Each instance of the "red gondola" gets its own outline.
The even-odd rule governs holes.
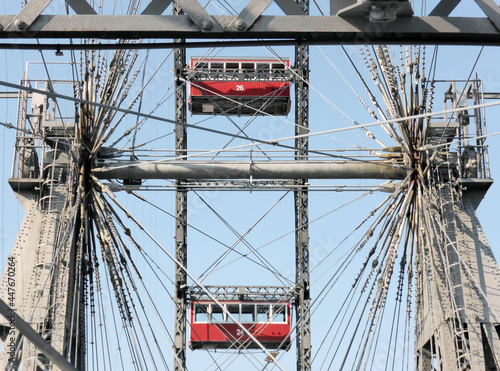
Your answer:
[[[230,348],[247,349],[253,349],[260,348],[246,333],[240,326],[233,321],[227,313],[228,312],[237,320],[267,349],[289,349],[290,345],[291,317],[291,307],[289,302],[281,303],[239,301],[229,301],[221,302],[227,312],[214,302],[204,301],[191,302],[191,328],[189,345],[191,349],[226,349]]]
[[[200,58],[192,57],[188,71],[188,80],[190,81],[189,108],[192,114],[256,115],[287,115],[290,110],[290,83],[291,75],[289,58],[281,60],[260,58]]]

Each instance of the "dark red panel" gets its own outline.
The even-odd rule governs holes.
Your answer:
[[[222,96],[229,97],[233,96],[272,97],[290,97],[290,83],[281,81],[277,82],[267,81],[192,81],[190,87],[190,96]]]
[[[191,322],[190,339],[189,344],[192,349],[209,348],[235,348],[245,341],[248,348],[258,348],[257,344],[249,340],[249,336],[242,330],[240,326],[234,323],[224,322],[215,323],[207,322],[194,322],[194,305],[191,305]],[[253,336],[267,348],[276,349],[281,346],[282,349],[287,349],[290,344],[291,321],[290,318],[290,307],[288,303],[286,313],[287,322],[253,323],[241,323]]]

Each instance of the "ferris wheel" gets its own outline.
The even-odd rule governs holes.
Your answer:
[[[77,48],[52,55],[43,50],[34,54],[39,60],[25,64],[22,74],[0,83],[6,91],[0,95],[17,108],[15,124],[2,124],[15,138],[13,167],[8,181],[25,214],[2,274],[0,367],[7,369],[116,369],[195,370],[246,369],[491,370],[500,368],[500,270],[475,212],[491,185],[486,119],[489,107],[498,106],[498,94],[490,90],[475,67],[484,49],[475,50],[461,76],[450,78],[454,65],[440,66],[440,48],[433,46],[344,46],[274,45],[231,47],[214,42],[207,48],[190,49],[182,38],[156,51],[150,41],[124,39],[109,48],[96,39],[87,39]],[[391,22],[409,11],[406,3],[400,8],[368,8],[370,23]],[[222,2],[209,4],[222,13],[237,14],[244,30],[253,18],[245,4]],[[156,2],[123,4],[125,14],[151,14],[170,5]],[[174,14],[199,14],[190,2],[180,2],[171,9]],[[220,19],[213,17],[197,25],[207,31],[220,27]],[[68,1],[68,5],[91,14],[86,2]],[[299,11],[287,1],[278,6],[288,14]],[[309,14],[309,2],[295,5]],[[320,3],[312,13],[325,14]],[[360,12],[365,5],[345,11]]]

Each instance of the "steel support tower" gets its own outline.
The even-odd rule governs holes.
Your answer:
[[[175,353],[174,366],[174,370],[185,370],[186,366],[186,355],[187,303],[187,273],[176,263],[175,274],[175,330],[174,349]],[[177,260],[186,268],[188,262],[187,239],[187,199],[188,191],[184,188],[177,188],[175,195],[175,255]],[[186,52],[184,48],[175,48],[174,53],[175,104],[175,118],[178,123],[187,123],[187,88],[186,83],[183,78],[186,65]],[[180,161],[185,161],[187,153],[187,136],[186,127],[180,124],[175,124],[175,152]],[[177,15],[182,14],[182,10],[178,3],[174,3],[174,13]],[[186,183],[186,180],[178,179],[176,182],[178,186]],[[175,43],[183,43],[185,39],[177,39]]]
[[[296,184],[300,187],[294,192],[295,210],[296,282],[297,289],[295,302],[296,306],[296,319],[297,323],[296,334],[297,358],[297,370],[311,370],[311,324],[310,305],[311,301],[310,290],[309,257],[309,213],[308,209],[309,201],[308,196],[307,179],[297,179]],[[309,133],[309,46],[305,45],[295,46],[295,67],[297,74],[297,80],[295,86],[295,134],[297,138],[295,142],[296,151],[295,156],[296,161],[308,161],[309,137],[300,136]],[[309,0],[297,0],[297,4],[305,14],[309,14]]]

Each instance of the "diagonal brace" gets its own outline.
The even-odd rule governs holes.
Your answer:
[[[92,7],[86,0],[66,0],[66,2],[75,12],[77,14],[84,15],[82,14],[92,15],[96,15],[97,13]]]
[[[429,16],[441,16],[446,17],[450,15],[450,14],[456,7],[461,1],[462,0],[441,0],[434,8],[429,14]]]
[[[215,18],[208,14],[198,1],[194,0],[176,0],[182,10],[201,31],[208,31],[219,32],[224,30],[218,22],[217,22]]]
[[[260,17],[267,7],[271,4],[273,0],[251,0],[247,5],[240,13],[237,18],[228,28],[232,26],[239,31],[245,31],[253,25],[256,20]],[[283,10],[286,15],[306,15],[304,11],[292,0],[275,0],[276,4]]]
[[[500,31],[500,9],[498,5],[492,0],[475,0],[475,1],[487,16],[490,21],[494,24],[496,28]]]
[[[174,0],[153,0],[148,5],[143,11],[140,15],[161,15],[172,2]]]
[[[307,15],[304,11],[295,1],[291,0],[275,0],[275,2],[283,11],[286,15]]]
[[[72,365],[60,354],[44,339],[8,305],[0,298],[0,314],[11,322],[15,327],[25,338],[31,342],[55,365],[62,371],[77,371],[77,369]]]
[[[21,11],[7,26],[4,30],[8,32],[13,31],[25,31],[36,19],[51,2],[53,0],[30,0],[26,5]]]
[[[251,0],[246,6],[240,13],[237,18],[233,24],[233,27],[240,31],[244,31],[253,25],[253,24],[260,16],[270,4],[271,4],[272,0]]]

